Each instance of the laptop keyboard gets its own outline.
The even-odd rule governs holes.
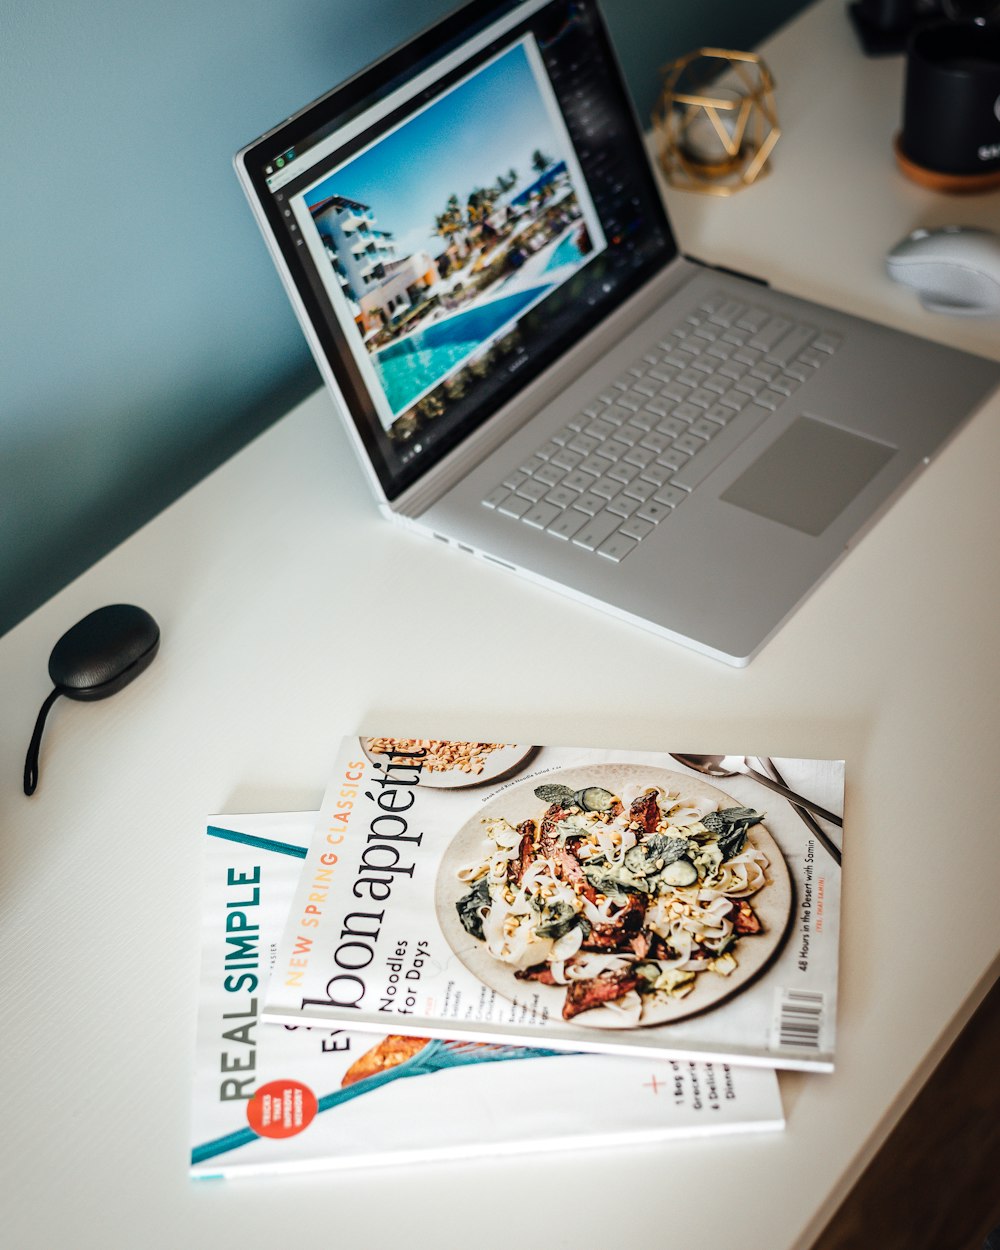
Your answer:
[[[482,500],[487,508],[618,563],[674,513],[709,474],[838,349],[840,337],[803,323],[797,323],[756,304],[742,304],[719,292],[652,345],[638,360]]]

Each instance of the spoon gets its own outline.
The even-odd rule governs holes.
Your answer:
[[[841,817],[836,815],[812,801],[799,795],[784,785],[753,769],[749,765],[746,757],[731,756],[675,754],[671,752],[672,758],[693,769],[714,778],[727,778],[741,773],[749,776],[763,785],[781,794],[795,804],[808,810],[837,825],[842,827],[843,821]]]

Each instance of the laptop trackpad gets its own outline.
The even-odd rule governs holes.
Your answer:
[[[813,536],[819,536],[895,454],[896,448],[809,416],[799,416],[722,495],[720,499]]]

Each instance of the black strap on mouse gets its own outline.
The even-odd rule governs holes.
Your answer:
[[[24,770],[24,794],[30,796],[35,792],[39,778],[39,755],[42,735],[44,726],[48,713],[56,699],[65,692],[57,686],[49,695],[43,703],[38,715],[28,749]]]

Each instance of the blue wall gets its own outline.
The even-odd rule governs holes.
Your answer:
[[[0,215],[0,634],[6,630],[317,386],[320,382],[231,169],[234,150],[449,9],[453,0],[175,0],[0,0],[0,129],[4,178]],[[745,49],[805,4],[799,0],[605,0],[605,10],[641,117],[649,117],[662,62],[706,42]]]

